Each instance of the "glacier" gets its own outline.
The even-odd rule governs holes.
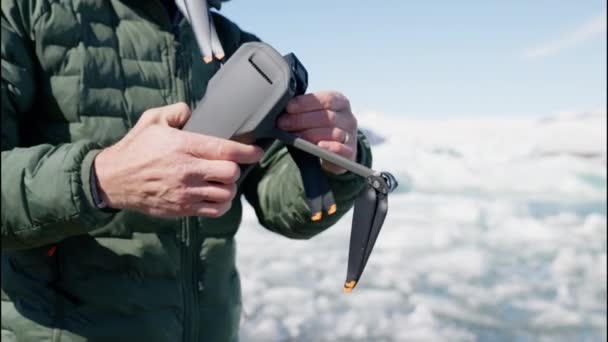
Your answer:
[[[350,213],[324,233],[305,241],[289,240],[263,229],[249,206],[245,205],[243,222],[237,235],[238,249],[237,259],[243,291],[240,337],[242,341],[605,341],[607,337],[607,319],[606,120],[606,113],[563,113],[546,117],[438,118],[414,118],[367,113],[358,117],[360,126],[373,136],[374,169],[392,171],[401,182],[399,190],[389,198],[389,213],[363,277],[353,293],[343,293],[351,219]]]

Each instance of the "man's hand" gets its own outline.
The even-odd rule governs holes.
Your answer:
[[[196,216],[219,217],[229,210],[231,203],[237,192],[236,182],[241,174],[238,164],[256,163],[264,154],[261,148],[214,137],[196,134],[179,130],[185,123],[192,113],[185,103],[177,103],[172,105],[151,109],[143,113],[139,121],[127,135],[114,145],[100,152],[95,159],[94,166],[102,198],[111,208],[137,210],[151,215],[168,217],[185,216]]]
[[[352,160],[356,160],[357,152],[357,120],[351,111],[349,101],[343,94],[336,92],[318,92],[295,97],[288,103],[287,113],[282,115],[278,121],[279,128],[292,133],[304,139],[316,144],[320,147]],[[328,162],[322,161],[323,169],[338,174],[346,172],[346,170]]]

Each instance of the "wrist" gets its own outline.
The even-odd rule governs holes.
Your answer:
[[[111,210],[101,209],[97,208],[92,194],[91,179],[93,164],[96,157],[100,152],[100,146],[93,143],[91,143],[90,148],[86,153],[80,163],[80,178],[78,183],[79,189],[74,200],[78,200],[80,216],[84,223],[84,228],[89,229],[93,229],[97,227],[113,217],[116,212]]]
[[[107,164],[106,160],[107,150],[103,150],[94,158],[91,170],[91,191],[97,208],[106,210],[119,209],[116,204],[109,195],[111,186],[110,177],[107,176]]]

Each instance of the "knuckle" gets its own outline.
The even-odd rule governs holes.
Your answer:
[[[346,133],[345,131],[341,129],[336,127],[337,128],[333,128],[331,134],[331,139],[333,140],[340,141],[344,141]]]
[[[230,200],[219,205],[217,209],[217,217],[219,217],[223,215],[229,211],[231,207],[232,203]]]
[[[338,101],[339,101],[337,97],[335,96],[330,96],[329,101],[328,99],[329,108],[332,109],[337,109],[338,107]]]
[[[332,126],[336,124],[337,120],[337,113],[334,111],[327,111],[327,117],[326,115],[328,125],[332,125]]]
[[[291,127],[296,128],[300,127],[302,121],[300,115],[291,115],[289,118],[289,119],[291,123]]]
[[[301,95],[293,97],[289,102],[288,105],[293,106],[297,106],[301,105],[302,99],[303,96]]]
[[[158,116],[158,110],[154,108],[146,110],[142,113],[138,121],[139,124],[148,125],[153,123],[157,120]]]
[[[235,160],[238,156],[238,155],[237,151],[233,148],[227,147],[226,149],[225,147],[224,153],[225,159],[230,161]]]
[[[208,208],[208,215],[206,216],[213,218],[218,218],[225,214],[228,210],[223,204],[217,206],[211,207]]]
[[[189,156],[189,157],[193,157],[197,155],[196,147],[192,144],[186,139],[181,139],[183,140],[180,140],[177,146],[177,150],[182,152]]]
[[[226,174],[228,178],[231,182],[232,183],[236,182],[239,178],[241,174],[240,166],[236,163],[232,162],[228,164],[228,168]]]
[[[358,121],[355,115],[351,113],[350,112],[351,122],[352,127],[355,131],[358,127]]]
[[[178,102],[174,104],[175,108],[176,111],[181,114],[190,114],[190,109],[188,105],[184,102]]]
[[[341,150],[341,154],[346,157],[349,158],[351,158],[354,154],[354,150],[349,146],[344,146]]]
[[[183,209],[189,206],[191,201],[192,196],[190,192],[187,188],[183,188],[178,191],[175,196],[175,201],[179,207],[180,206]]]
[[[342,96],[344,95],[340,92],[336,90],[332,90],[331,92],[330,90],[330,95],[334,98],[344,97]]]
[[[191,174],[190,169],[185,163],[179,163],[175,165],[175,169],[174,173],[176,176],[176,180],[181,183],[186,183]]]
[[[221,215],[218,209],[216,208],[209,208],[207,216],[211,218],[217,218],[221,216]]]
[[[156,133],[157,140],[159,136],[165,135],[166,137],[168,148],[172,151],[177,151],[190,152],[189,149],[190,144],[188,143],[188,139],[182,134],[172,134],[168,132],[164,127],[159,127],[159,129]]]
[[[226,143],[222,141],[219,142],[219,143],[215,145],[217,154],[220,159],[227,159],[228,149]]]
[[[338,109],[342,102],[341,99],[341,94],[335,91],[333,91],[329,93],[329,104],[332,109]]]
[[[345,95],[341,94],[342,108],[345,109],[350,109],[350,101]]]
[[[202,180],[208,182],[209,180],[210,182],[213,177],[213,173],[212,166],[209,161],[205,160],[204,160],[196,164],[197,172],[200,176],[201,176]]]
[[[149,110],[146,110],[140,115],[139,122],[143,122],[149,119],[152,115],[152,109],[147,109]]]
[[[350,104],[349,101],[346,96],[339,92],[335,91],[331,93],[330,104],[332,109],[337,110],[342,110],[348,108],[349,108]]]
[[[236,184],[232,184],[228,187],[227,192],[228,198],[226,199],[230,200],[234,199],[237,193],[237,186]]]
[[[210,199],[210,189],[207,187],[202,187],[201,190],[200,188],[196,194],[196,195],[204,200],[206,200]],[[194,196],[194,193],[193,194]]]

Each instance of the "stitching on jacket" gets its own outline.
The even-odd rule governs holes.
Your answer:
[[[65,223],[69,222],[73,220],[79,216],[79,212],[74,214],[60,218],[50,223],[44,223],[44,224],[28,226],[18,229],[16,233],[12,233],[16,236],[19,236],[21,232],[22,233],[31,233],[36,231],[58,223]],[[25,245],[29,246],[29,244],[22,244]]]
[[[144,88],[154,90],[162,90],[162,87],[155,87],[142,84],[133,84],[128,86],[123,90],[119,89],[115,87],[109,86],[87,86],[88,91],[89,90],[99,90],[110,89],[119,91],[123,92],[130,88]]]
[[[82,99],[84,94],[84,86],[82,81],[84,76],[83,77],[84,71],[84,67],[80,69],[79,76],[77,80],[77,86],[79,99]],[[81,116],[82,112],[81,103],[84,101],[79,100],[78,102],[77,100],[76,111],[76,115],[78,119],[78,122],[81,122]]]
[[[159,60],[149,60],[133,58],[127,57],[119,54],[119,57],[122,59],[135,62],[154,63],[163,65],[165,64],[162,58]],[[162,56],[162,49],[160,52]]]
[[[166,69],[167,73],[165,78],[169,80],[170,84],[169,89],[165,89],[165,96],[164,94],[165,103],[169,104],[172,100],[173,91],[176,87],[177,80],[173,76],[174,71],[175,73],[174,66],[175,62],[171,60],[171,56],[172,52],[171,45],[172,41],[170,40],[169,36],[165,36],[164,43],[165,41],[165,47],[167,52],[163,60],[163,55],[162,50],[160,55],[164,65],[166,65]],[[176,58],[176,56],[173,57]]]
[[[53,328],[52,331],[52,342],[57,342],[61,341],[62,334],[62,330],[61,329]]]
[[[126,95],[126,91],[127,87],[125,74],[124,69],[124,65],[120,58],[117,58],[117,63],[119,70],[119,76],[120,80],[121,92],[122,101],[121,102],[122,116],[125,122],[132,126],[131,121],[130,113],[128,112],[128,108]],[[113,0],[108,1],[112,11],[112,26],[114,33],[111,40],[117,56],[120,57],[121,53],[120,44],[120,36],[117,32],[117,29],[122,19],[118,15]]]
[[[22,171],[21,176],[20,189],[21,195],[23,198],[27,198],[26,192],[25,181],[24,183],[26,170],[25,167]],[[24,208],[27,216],[28,222],[32,222],[32,220],[30,208],[28,201],[24,201]]]
[[[31,39],[32,41],[35,36],[35,29],[36,31],[38,25],[41,18],[50,13],[50,9],[51,7],[49,1],[43,1],[41,7],[43,8],[39,16],[33,20],[30,28],[28,33],[30,36],[30,41]]]
[[[74,191],[74,186],[81,186],[80,177],[80,167],[76,170],[68,170],[69,175],[70,179],[70,198],[72,202],[72,206],[76,209],[76,213],[74,215],[76,218],[80,215],[82,211],[76,200],[76,194]],[[83,161],[86,154],[91,148],[86,148],[87,152],[83,153],[82,155],[78,156],[77,160],[76,165],[80,165]],[[74,174],[77,174],[77,177],[74,177]]]
[[[76,84],[79,98],[82,99],[84,92],[84,88],[82,82],[84,70],[84,67],[79,70],[78,76]],[[81,26],[81,23],[74,8],[74,4],[71,0],[67,5],[69,10],[72,14],[74,16],[74,20]],[[66,57],[70,51],[74,51],[74,53],[78,53],[77,49],[82,43],[82,33],[80,39],[78,40],[75,46],[71,47],[65,54],[64,57]],[[76,112],[75,114],[78,121],[76,122],[81,123],[81,101],[77,101],[76,108]],[[67,63],[68,58],[63,58],[65,59],[64,63]],[[58,70],[66,70],[61,68]]]

